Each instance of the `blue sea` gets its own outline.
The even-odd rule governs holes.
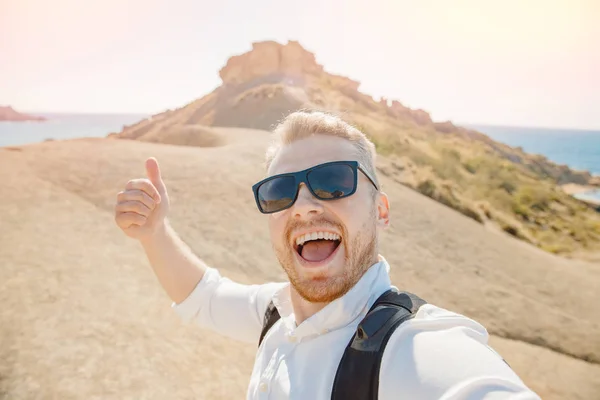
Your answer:
[[[69,114],[47,113],[30,113],[48,119],[42,122],[4,122],[0,122],[0,147],[20,145],[39,142],[49,139],[60,140],[87,137],[106,137],[109,133],[120,132],[124,125],[130,125],[148,117],[150,115],[136,114]]]
[[[600,175],[600,131],[563,129],[533,128],[483,125],[469,125],[468,127],[479,131],[498,141],[505,143],[511,146],[520,146],[527,152],[545,155],[550,160],[561,164],[565,164],[575,169],[587,170],[594,174]],[[12,146],[38,142],[48,139],[58,140],[85,137],[106,137],[109,133],[121,131],[124,125],[130,125],[150,116],[142,114],[58,114],[40,113],[34,115],[40,115],[49,119],[44,122],[0,122],[0,146]],[[587,193],[579,196],[600,200],[600,191]]]

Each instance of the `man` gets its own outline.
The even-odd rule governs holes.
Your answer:
[[[379,297],[393,287],[388,274],[390,267],[378,249],[379,232],[390,224],[390,208],[387,196],[380,189],[375,167],[375,148],[363,133],[336,117],[318,112],[297,112],[288,116],[274,131],[275,142],[267,151],[267,178],[253,186],[257,208],[267,217],[273,249],[290,282],[258,285],[241,285],[221,276],[218,270],[203,263],[178,237],[168,223],[169,197],[156,160],[150,157],[146,164],[148,179],[132,179],[117,196],[116,223],[127,235],[140,241],[161,284],[173,301],[173,308],[181,317],[230,337],[255,344],[265,334],[258,350],[247,394],[248,399],[330,399],[337,370],[345,350],[361,321]],[[380,399],[539,399],[487,344],[488,335],[484,327],[471,319],[425,303],[390,335],[381,359],[376,396]],[[263,333],[265,313],[271,303],[282,317]]]

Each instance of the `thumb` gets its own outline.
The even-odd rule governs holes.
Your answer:
[[[146,160],[146,173],[151,182],[157,189],[162,198],[166,193],[166,187],[162,179],[158,162],[155,157],[151,157]]]

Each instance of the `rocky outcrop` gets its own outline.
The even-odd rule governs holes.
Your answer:
[[[392,117],[404,120],[410,120],[417,124],[417,125],[424,126],[433,124],[430,114],[424,110],[420,109],[412,109],[405,106],[395,99],[390,102],[386,97],[382,97],[378,104],[381,106],[383,106],[387,114]]]
[[[458,128],[451,122],[449,121],[445,121],[447,122],[438,122],[434,123],[434,126],[437,131],[443,133],[448,133],[457,132]]]
[[[417,124],[422,125],[429,125],[433,123],[433,122],[429,114],[425,111],[421,109],[416,109],[418,110],[411,110],[410,114],[412,118]]]
[[[235,85],[251,81],[257,78],[273,75],[292,78],[301,78],[307,75],[318,75],[323,73],[323,67],[317,63],[314,54],[307,51],[296,41],[289,41],[285,46],[273,41],[264,41],[266,42],[253,43],[251,51],[243,54],[231,57],[223,68],[218,72],[224,85]]]
[[[0,106],[0,121],[11,121],[15,122],[28,121],[42,121],[47,120],[42,117],[29,115],[17,112],[12,107],[8,106]]]
[[[360,85],[360,82],[351,79],[340,75],[327,74],[327,79],[329,84],[332,88],[340,90],[344,92],[357,92]]]

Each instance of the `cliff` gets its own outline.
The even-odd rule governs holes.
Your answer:
[[[47,120],[42,117],[29,115],[17,112],[12,107],[8,106],[0,106],[0,121],[42,121]]]

